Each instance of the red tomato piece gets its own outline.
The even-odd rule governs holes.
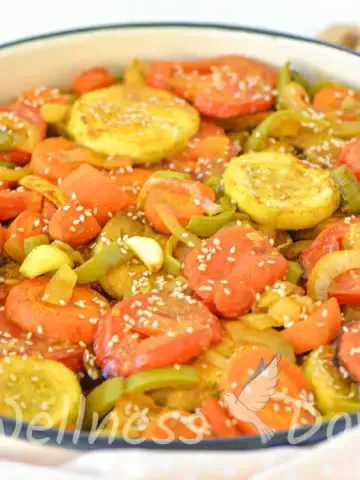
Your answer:
[[[91,91],[110,86],[116,84],[116,78],[111,74],[107,68],[101,67],[94,67],[90,69],[83,72],[76,76],[73,82],[73,89],[77,94],[81,95]]]
[[[228,318],[233,318],[246,313],[254,302],[257,293],[262,293],[267,285],[271,285],[284,277],[288,268],[288,264],[284,257],[276,251],[264,237],[250,227],[235,226],[221,231],[200,243],[185,259],[184,266],[184,272],[191,286],[195,291],[197,295],[210,309]]]
[[[154,87],[169,90],[192,102],[202,115],[211,117],[226,118],[241,114],[255,113],[269,109],[273,103],[274,98],[273,91],[276,81],[276,72],[271,66],[253,59],[237,55],[230,55],[206,59],[195,62],[157,62],[150,64],[147,70],[146,82]]]
[[[339,337],[337,345],[336,356],[339,363],[349,374],[353,381],[360,383],[360,354],[359,356],[360,348],[360,321],[356,321],[345,325]]]
[[[94,349],[98,363],[103,369],[105,376],[128,376],[138,371],[186,363],[207,349],[211,343],[219,342],[219,332],[218,321],[205,306],[191,297],[172,295],[162,293],[135,296],[116,304],[109,313],[100,319],[95,337]]]
[[[360,216],[353,219],[341,220],[328,226],[321,231],[310,246],[303,251],[301,255],[300,260],[306,275],[309,275],[311,271],[317,262],[319,260],[325,255],[329,253],[341,250],[345,234],[348,232],[350,224],[360,222]]]
[[[15,150],[11,150],[11,151],[0,152],[0,162],[4,162],[13,163],[19,166],[23,166],[29,162],[31,158],[31,154],[27,152],[19,151]]]
[[[346,144],[337,160],[337,165],[341,165],[343,164],[350,168],[354,173],[357,179],[360,180],[360,136],[356,137]]]

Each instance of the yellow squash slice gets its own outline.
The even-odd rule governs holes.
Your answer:
[[[327,171],[305,165],[294,156],[279,152],[259,152],[249,153],[232,159],[224,174],[225,192],[238,203],[239,208],[247,213],[258,223],[271,226],[277,229],[292,230],[298,230],[312,227],[332,215],[338,207],[340,200],[339,193],[332,179]]]
[[[81,393],[80,385],[75,374],[61,363],[50,360],[18,357],[14,356],[0,359],[0,415],[12,417],[17,420],[52,427],[63,425],[67,426],[75,423],[79,412]]]
[[[181,150],[185,147],[188,141],[197,131],[199,127],[199,113],[183,100],[167,92],[140,85],[118,85],[112,87],[91,92],[80,97],[75,103],[70,113],[67,130],[76,142],[103,154],[127,156],[133,158],[135,163],[141,163],[156,162]]]

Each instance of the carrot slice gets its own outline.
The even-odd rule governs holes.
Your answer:
[[[87,243],[95,237],[101,230],[100,226],[90,210],[85,210],[83,206],[76,202],[70,202],[60,208],[52,215],[49,226],[49,232],[51,237],[64,242],[74,247],[82,245]]]
[[[83,72],[76,76],[73,82],[73,88],[74,92],[80,95],[84,94],[88,92],[113,85],[116,83],[116,78],[111,74],[107,68],[101,67],[94,67],[90,69]]]
[[[83,362],[84,348],[78,344],[54,339],[50,338],[46,338],[34,333],[25,331],[21,329],[7,318],[4,310],[0,310],[0,358],[16,355],[24,357],[28,356],[51,359],[62,363],[72,370],[78,372],[82,371],[84,367]]]
[[[58,88],[40,87],[36,87],[27,90],[21,94],[16,103],[21,103],[34,108],[39,108],[43,105],[47,103],[66,104],[69,102],[69,95],[61,92]]]
[[[315,421],[313,402],[312,389],[300,368],[284,357],[279,361],[279,372],[274,395],[270,394],[268,403],[263,408],[253,412],[249,404],[245,411],[239,410],[235,413],[238,420],[238,427],[243,433],[258,434],[262,427],[261,423],[275,430],[286,430],[298,423],[303,426]],[[232,393],[238,397],[246,384],[259,366],[262,359],[266,365],[273,359],[274,352],[265,347],[255,346],[233,354],[230,360],[221,385],[225,393],[225,401],[227,401],[227,393]],[[254,389],[254,397],[258,394]],[[249,388],[251,393],[251,386],[249,382]],[[247,402],[251,402],[250,396]]]
[[[299,322],[294,325],[283,330],[281,333],[289,342],[292,346],[296,354],[305,353],[319,346],[328,344],[335,339],[339,332],[341,327],[341,313],[338,302],[335,298],[331,298],[325,302],[314,312],[306,319]]]
[[[188,222],[192,216],[205,214],[204,208],[198,204],[198,200],[191,192],[191,188],[196,188],[200,195],[214,202],[215,198],[214,191],[209,187],[199,182],[176,179],[161,179],[161,181],[152,183],[145,187],[147,191],[145,201],[144,210],[146,217],[155,229],[163,233],[170,233],[168,229],[160,218],[156,207],[160,204],[164,204],[171,207],[172,213],[177,218],[178,222],[183,224]]]
[[[274,69],[267,64],[246,57],[235,55],[227,55],[194,62],[155,62],[147,67],[146,82],[154,87],[169,90],[191,101],[201,114],[212,117],[225,118],[241,114],[253,113],[266,110],[273,104],[274,96],[272,92],[276,81],[276,74]]]
[[[96,334],[94,348],[98,364],[102,367],[106,376],[127,376],[141,370],[156,368],[185,363],[205,350],[211,344],[219,341],[219,330],[214,326],[219,322],[202,304],[191,297],[170,295],[163,293],[134,296],[116,304],[109,313],[100,320]]]
[[[60,185],[61,189],[69,199],[77,200],[84,207],[92,210],[97,221],[102,225],[115,213],[125,208],[131,204],[131,199],[125,192],[105,175],[90,165],[84,164],[68,175]]]
[[[75,142],[61,137],[51,137],[40,142],[34,150],[30,164],[31,168],[35,174],[44,178],[52,182],[56,182],[60,179],[62,179],[78,168],[82,164],[86,163],[87,159],[92,155],[89,150],[76,144]]]
[[[143,186],[148,179],[153,173],[151,170],[130,167],[125,169],[121,172],[112,172],[109,178],[117,184],[121,189],[129,198],[133,205],[136,201],[137,197],[141,190]]]
[[[167,159],[166,163],[169,169],[186,173],[193,175],[196,179],[200,180],[210,175],[221,175],[229,160],[235,156],[235,150],[229,138],[223,129],[212,122],[208,120],[202,120],[199,131],[191,140],[182,152]]]
[[[318,91],[315,95],[313,101],[313,107],[318,111],[326,113],[334,113],[339,119],[350,121],[356,119],[360,105],[356,107],[356,109],[352,114],[351,107],[346,109],[346,100],[352,102],[360,102],[360,93],[355,92],[344,87],[327,86]],[[345,107],[343,106],[345,101]]]
[[[360,180],[360,135],[354,138],[344,146],[336,163],[338,165],[345,165],[349,167],[354,173],[358,181]]]
[[[106,312],[108,304],[106,299],[90,288],[77,286],[73,289],[73,294],[69,302],[64,306],[57,306],[46,302],[42,300],[49,278],[45,277],[39,277],[32,280],[25,280],[11,289],[5,304],[5,309],[8,319],[23,329],[49,337],[76,342],[92,343],[97,323],[101,315]]]
[[[39,212],[41,209],[42,201],[42,197],[39,193],[26,191],[0,191],[0,221],[12,219],[24,211],[27,210],[34,212]]]
[[[267,239],[251,228],[247,227],[236,226],[222,230],[215,235],[203,241],[185,258],[184,271],[190,285],[195,291],[198,297],[212,310],[228,318],[233,318],[246,313],[254,302],[257,293],[262,293],[267,285],[271,285],[284,277],[288,268],[288,264],[284,257],[277,252],[275,248],[271,246]]]
[[[212,397],[211,397],[206,400],[204,406],[200,410],[203,415],[205,416],[211,426],[213,434],[217,437],[237,437],[241,435],[241,432],[233,425],[232,421],[226,413],[224,409],[220,404],[219,401]]]
[[[173,410],[175,411],[166,411],[154,417],[152,417],[148,426],[141,436],[149,440],[163,440],[186,439],[193,439],[210,438],[211,436],[208,428],[201,416],[184,411]]]

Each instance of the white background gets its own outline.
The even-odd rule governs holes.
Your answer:
[[[354,0],[0,0],[0,43],[23,37],[57,30],[97,24],[156,21],[180,21],[219,22],[273,29],[310,36],[314,36],[323,28],[332,23],[360,23],[360,0]]]

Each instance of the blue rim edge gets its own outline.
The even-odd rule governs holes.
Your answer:
[[[357,413],[346,416],[350,423],[345,418],[339,418],[332,429],[329,422],[323,422],[310,437],[306,439],[306,433],[311,431],[312,426],[297,429],[294,435],[294,442],[289,441],[289,435],[287,431],[277,432],[269,443],[264,446],[259,435],[245,435],[234,438],[225,438],[204,440],[192,445],[176,440],[170,443],[161,445],[152,441],[148,441],[135,445],[128,443],[123,439],[117,437],[110,445],[108,438],[103,436],[97,437],[95,441],[90,441],[88,432],[82,432],[77,436],[71,431],[65,431],[59,441],[59,430],[54,428],[43,431],[37,431],[35,426],[31,426],[23,421],[19,427],[14,420],[8,417],[0,417],[1,433],[7,436],[14,436],[15,431],[17,437],[31,441],[81,450],[124,448],[134,448],[177,450],[253,450],[272,447],[296,445],[312,445],[325,440],[330,436],[336,435],[355,426],[360,422]],[[176,22],[152,22],[148,23],[107,24],[74,29],[64,30],[35,36],[31,36],[0,44],[0,51],[9,48],[30,43],[41,40],[46,40],[70,35],[94,32],[104,30],[142,28],[194,28],[244,32],[283,38],[321,45],[328,48],[341,51],[360,58],[360,53],[316,39],[277,31],[226,24],[210,23]]]

